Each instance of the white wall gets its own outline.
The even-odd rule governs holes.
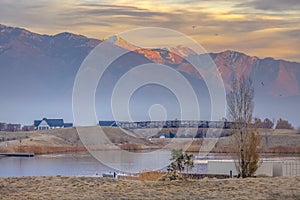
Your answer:
[[[229,175],[230,173],[231,170],[234,176],[238,174],[236,170],[234,161],[232,160],[208,160],[207,171],[208,174],[217,174],[224,175],[222,174]]]
[[[218,174],[223,175],[221,174],[228,175],[229,175],[231,170],[234,176],[238,174],[236,170],[235,164],[234,160],[209,160],[208,162],[208,166],[207,173],[210,174]],[[274,166],[273,168],[274,162],[270,161],[264,161],[259,167],[255,174],[256,175],[262,175],[273,176],[273,174]],[[277,169],[277,174],[281,175],[280,174]]]
[[[50,129],[50,127],[46,121],[44,120],[42,120],[38,127],[38,130],[43,130]]]

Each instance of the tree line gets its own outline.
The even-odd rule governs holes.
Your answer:
[[[253,124],[256,128],[260,128],[273,129],[271,128],[280,129],[294,129],[294,128],[291,123],[287,122],[289,121],[281,118],[279,118],[275,124],[275,119],[271,120],[269,118],[265,118],[263,121],[259,118],[254,118],[254,122]]]

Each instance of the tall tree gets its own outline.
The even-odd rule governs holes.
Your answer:
[[[254,106],[254,89],[251,78],[246,78],[243,76],[238,79],[234,79],[232,83],[232,89],[227,96],[228,110],[229,118],[234,122],[232,127],[235,131],[234,138],[234,154],[236,167],[237,171],[241,177],[245,178],[253,175],[257,169],[259,164],[259,160],[258,147],[260,143],[261,139],[257,132],[255,128],[251,127],[252,117]]]

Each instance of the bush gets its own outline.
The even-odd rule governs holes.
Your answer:
[[[179,178],[180,177],[177,172],[181,172],[180,173],[186,169],[187,174],[188,172],[188,170],[193,168],[194,166],[193,160],[193,156],[194,155],[185,153],[183,155],[182,149],[173,149],[172,152],[172,156],[171,160],[174,161],[168,166],[167,171],[168,171],[167,175],[166,175],[168,179],[173,180],[175,180]]]

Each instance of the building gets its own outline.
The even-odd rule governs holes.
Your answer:
[[[0,123],[0,131],[5,131],[7,127],[7,124],[5,123]]]
[[[34,126],[36,130],[46,130],[50,129],[59,128],[71,127],[74,125],[71,123],[64,123],[64,120],[62,119],[50,119],[44,118],[41,120],[35,120],[34,122]]]
[[[32,131],[36,128],[32,125],[25,125],[22,127],[22,131]]]
[[[115,127],[118,126],[116,121],[99,121],[99,125],[102,126],[111,126]]]
[[[0,131],[15,132],[23,130],[21,128],[21,124],[15,124],[7,123],[9,124],[5,123],[0,123]]]

